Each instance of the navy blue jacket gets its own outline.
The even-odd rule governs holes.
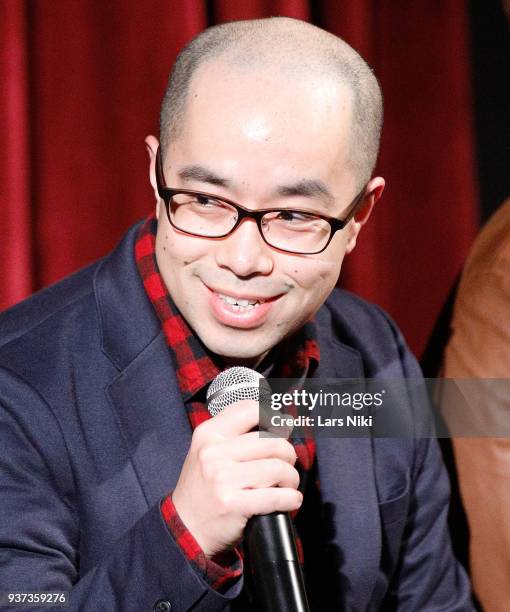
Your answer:
[[[140,282],[133,255],[135,232],[133,228],[112,254],[4,313],[0,320],[0,590],[71,590],[71,611],[147,612],[160,600],[168,602],[172,610],[225,610],[240,591],[242,580],[225,595],[215,592],[190,566],[167,529],[158,509],[161,498],[175,486],[192,436],[165,339],[158,320]],[[332,609],[363,610],[465,610],[471,609],[467,579],[452,555],[446,522],[449,487],[435,439],[318,439],[317,454],[323,504],[328,504],[332,550],[337,552],[328,563],[327,578],[337,580],[339,603]],[[391,321],[378,308],[336,289],[317,315],[321,358],[318,375],[325,378],[420,376],[419,369]]]

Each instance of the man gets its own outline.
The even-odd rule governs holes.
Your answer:
[[[239,402],[208,420],[204,406],[204,390],[220,369],[239,363],[276,376],[325,377],[418,376],[417,367],[394,326],[381,311],[345,293],[334,291],[344,254],[350,253],[385,185],[381,177],[371,178],[378,150],[382,103],[377,81],[364,61],[345,42],[304,22],[281,18],[225,24],[206,31],[185,49],[175,65],[161,111],[161,148],[154,136],[145,139],[150,159],[150,178],[156,199],[156,217],[132,229],[112,255],[5,314],[2,326],[2,464],[1,589],[71,590],[71,607],[77,610],[198,610],[247,609],[247,595],[243,590],[242,534],[248,519],[255,514],[289,510],[295,517],[310,598],[316,609],[470,610],[467,580],[453,559],[446,529],[448,486],[434,440],[322,439],[294,445],[284,439],[258,437],[258,408],[255,402]]]

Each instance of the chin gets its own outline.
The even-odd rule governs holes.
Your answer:
[[[255,345],[251,342],[248,333],[233,339],[230,335],[222,339],[208,339],[202,335],[202,341],[208,349],[227,363],[233,365],[237,364],[249,367],[253,367],[268,353],[272,346],[268,346],[267,342],[262,345]]]
[[[244,362],[256,363],[260,361],[262,356],[266,354],[270,349],[255,352],[252,350],[248,351],[236,350],[229,350],[227,354],[225,350],[225,345],[219,346],[215,346],[207,347],[227,363],[235,362],[244,365]]]

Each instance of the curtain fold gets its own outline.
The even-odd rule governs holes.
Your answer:
[[[33,228],[31,214],[31,199],[32,195],[29,182],[29,161],[28,76],[26,15],[24,5],[16,0],[5,0],[0,6],[0,79],[3,85],[0,95],[0,124],[2,128],[2,154],[0,158],[0,243],[1,247],[0,266],[0,310],[30,294],[34,287],[32,259],[33,255]]]
[[[381,80],[385,96],[386,119],[378,171],[387,179],[387,191],[361,235],[355,252],[347,259],[341,285],[383,306],[397,320],[415,352],[420,353],[442,303],[464,259],[477,227],[478,212],[474,165],[467,4],[456,0],[432,3],[427,0],[380,2],[376,0],[218,0],[206,2],[199,0],[111,0],[107,2],[76,0],[4,0],[0,1],[1,67],[0,117],[3,134],[3,154],[0,160],[2,262],[0,284],[0,308],[6,307],[109,251],[131,223],[149,212],[156,203],[148,181],[148,160],[143,140],[147,133],[157,133],[159,106],[172,62],[181,46],[210,23],[280,14],[309,20],[346,39],[369,60]]]
[[[383,4],[372,24],[372,47],[366,51],[381,81],[385,98],[385,123],[378,171],[387,179],[387,189],[368,225],[363,229],[358,247],[345,268],[344,282],[348,288],[387,309],[402,327],[413,349],[418,353],[422,351],[438,314],[464,261],[477,229],[479,216],[474,145],[472,98],[468,41],[468,17],[464,3],[451,0],[434,3],[395,1]]]

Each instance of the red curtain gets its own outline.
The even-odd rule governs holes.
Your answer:
[[[473,155],[472,112],[466,3],[459,0],[428,1],[326,0],[314,3],[303,0],[143,0],[26,0],[1,0],[0,5],[1,60],[0,124],[3,131],[0,165],[0,235],[2,250],[0,261],[0,308],[6,307],[109,251],[130,224],[148,212],[153,205],[143,139],[147,133],[157,133],[158,108],[171,64],[182,45],[210,23],[272,15],[284,15],[310,20],[347,40],[364,55],[375,68],[385,91],[386,117],[379,171],[387,180],[387,191],[344,269],[341,285],[383,306],[397,320],[417,354],[421,351],[438,311],[464,259],[475,232],[478,217]]]

